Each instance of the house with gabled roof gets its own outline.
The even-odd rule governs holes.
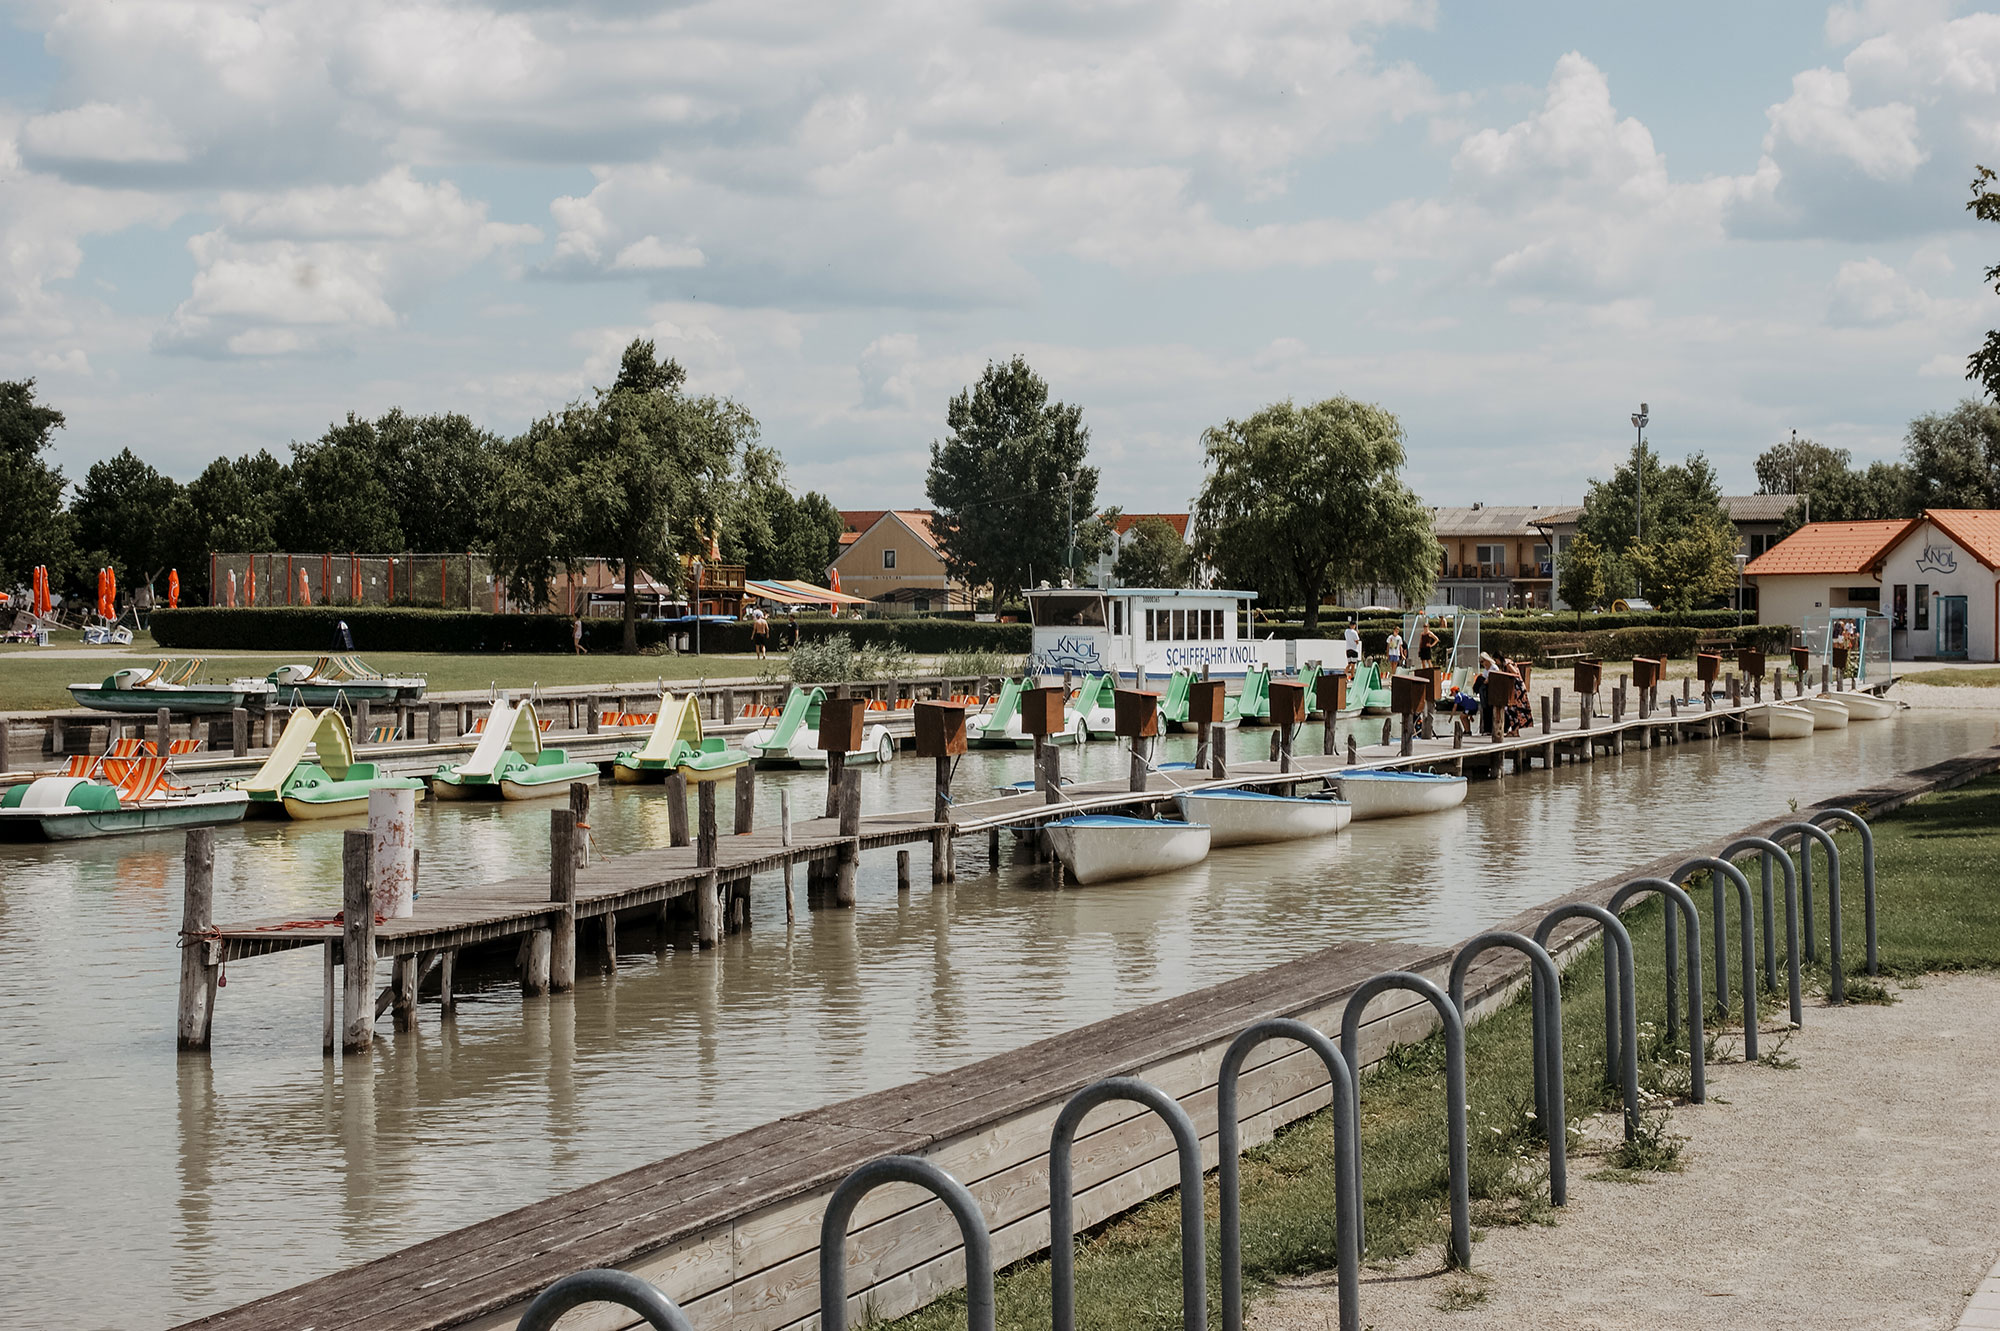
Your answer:
[[[972,610],[975,604],[973,591],[950,577],[933,534],[933,514],[926,510],[842,511],[845,530],[841,537],[841,548],[832,565],[840,591],[917,614]]]
[[[1757,584],[1762,621],[1800,625],[1810,616],[1841,610],[1877,612],[1891,621],[1891,653],[1896,660],[1949,659],[2000,661],[2000,510],[1929,510],[1912,519],[1810,523],[1750,561],[1743,573]]]

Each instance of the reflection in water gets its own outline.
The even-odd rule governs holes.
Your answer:
[[[172,1041],[181,855],[172,835],[51,847],[0,847],[0,1020],[0,1166],[14,1210],[10,1314],[24,1326],[154,1326],[212,1311],[787,1113],[912,1079],[1350,938],[1450,942],[1518,909],[1627,866],[1875,778],[2000,740],[1994,719],[1913,714],[1796,743],[1693,745],[1475,784],[1465,807],[1428,819],[1367,823],[1323,842],[1221,851],[1204,864],[1156,880],[1054,892],[1023,855],[988,873],[983,837],[959,847],[959,882],[934,892],[918,847],[913,892],[897,894],[891,853],[864,859],[856,911],[806,910],[788,930],[775,873],[754,886],[751,928],[698,955],[683,937],[627,925],[616,976],[602,972],[597,931],[587,927],[575,993],[523,1001],[507,954],[464,961],[458,1018],[445,1024],[427,999],[416,1032],[383,1032],[371,1057],[343,1062],[320,1058],[320,954],[316,947],[232,966],[219,999],[212,1057],[176,1057]],[[252,824],[218,835],[218,916],[325,916],[338,909],[341,825]],[[451,804],[420,813],[426,891],[476,884],[546,862],[547,820],[539,808]],[[658,789],[602,787],[592,814],[602,854],[665,843],[665,803]],[[914,807],[929,800],[929,763],[862,769],[867,807]],[[780,787],[803,816],[823,799],[823,774],[760,777],[760,821],[775,822]],[[956,778],[965,794],[1026,773],[1025,754],[969,756]],[[1089,778],[1118,776],[1126,765],[1113,745],[1094,745],[1063,760]]]

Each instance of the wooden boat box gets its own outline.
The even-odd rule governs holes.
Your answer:
[[[1699,652],[1694,656],[1698,681],[1705,685],[1713,684],[1719,677],[1722,661],[1719,653]]]
[[[1291,727],[1302,723],[1305,718],[1305,687],[1302,683],[1275,681],[1269,684],[1269,718],[1272,725],[1279,727]]]
[[[1337,671],[1323,670],[1316,676],[1314,684],[1315,704],[1331,721],[1335,714],[1344,708],[1347,679],[1344,673]]]
[[[1633,661],[1633,685],[1641,690],[1649,690],[1658,686],[1664,675],[1662,660],[1636,657]]]
[[[1765,653],[1762,649],[1738,648],[1736,659],[1739,670],[1745,675],[1751,677],[1760,677],[1765,673],[1766,667]]]
[[[1789,652],[1793,669],[1801,675],[1810,668],[1811,649],[1807,647],[1790,647]]]
[[[1119,736],[1129,738],[1151,737],[1159,734],[1158,710],[1159,694],[1147,691],[1116,689],[1114,693],[1114,729]]]
[[[1831,651],[1831,664],[1833,668],[1832,674],[1837,677],[1844,677],[1847,673],[1850,649],[1844,646],[1834,646]]]
[[[1494,670],[1487,673],[1485,700],[1488,707],[1497,712],[1511,704],[1517,692],[1522,686],[1522,682],[1518,677],[1500,670]]]
[[[967,719],[970,708],[964,704],[940,701],[918,701],[914,707],[915,736],[918,756],[931,758],[957,756],[968,752]]]
[[[1219,724],[1224,720],[1225,694],[1225,682],[1218,680],[1198,680],[1190,683],[1188,698],[1188,722],[1194,724]]]
[[[1020,708],[1023,731],[1027,734],[1045,736],[1059,734],[1064,728],[1064,707],[1066,691],[1058,685],[1023,689],[1020,695]]]
[[[1602,676],[1602,660],[1580,659],[1573,663],[1573,692],[1579,695],[1595,695],[1600,691]]]
[[[821,702],[817,746],[821,752],[851,752],[860,749],[863,741],[866,700],[859,698],[826,698]]]
[[[1398,715],[1422,714],[1432,703],[1434,686],[1432,677],[1428,674],[1400,673],[1390,677],[1391,711]]]

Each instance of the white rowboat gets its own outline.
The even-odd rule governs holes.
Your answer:
[[[1207,825],[1134,818],[1116,815],[1084,815],[1048,823],[1042,831],[1072,882],[1082,885],[1162,873],[1194,864],[1205,858],[1210,848],[1210,829]]]
[[[1802,700],[1802,707],[1811,713],[1815,730],[1845,729],[1850,720],[1850,713],[1842,700],[1830,694],[1808,696]]]
[[[1351,806],[1353,820],[1404,816],[1442,811],[1463,804],[1467,793],[1467,781],[1461,776],[1418,772],[1346,770],[1339,777],[1341,794]]]
[[[1901,709],[1899,703],[1865,692],[1840,694],[1840,700],[1847,709],[1853,722],[1893,718]]]
[[[1815,726],[1814,716],[1806,707],[1786,703],[1767,703],[1745,711],[1747,733],[1750,737],[1768,740],[1800,739],[1809,737]]]
[[[1334,834],[1349,823],[1352,811],[1345,801],[1307,798],[1239,789],[1187,792],[1176,797],[1181,815],[1188,823],[1204,823],[1209,826],[1211,847],[1279,842]]]

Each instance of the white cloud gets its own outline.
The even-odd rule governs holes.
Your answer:
[[[33,156],[69,163],[94,162],[116,164],[186,162],[189,153],[174,128],[150,108],[90,102],[76,108],[31,118],[22,129],[21,144]]]

